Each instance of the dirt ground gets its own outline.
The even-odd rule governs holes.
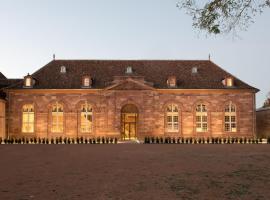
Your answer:
[[[29,199],[129,199],[208,199],[246,199],[270,199],[270,145],[242,145],[238,144],[230,145],[174,145],[170,144],[156,145],[134,144],[121,144],[117,145],[0,145],[0,200],[14,199],[18,200]]]

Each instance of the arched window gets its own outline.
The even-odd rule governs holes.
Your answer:
[[[51,131],[54,132],[63,132],[63,105],[58,103],[57,103],[52,106],[52,124]]]
[[[173,104],[171,104],[167,106],[166,111],[166,130],[169,132],[178,132],[179,130],[179,116],[178,109],[177,105]]]
[[[92,132],[92,118],[93,114],[92,110],[92,106],[86,103],[81,106],[81,132]]]
[[[200,105],[197,105],[196,110],[196,131],[199,132],[207,132],[208,128],[208,127],[207,110],[206,105],[202,104],[198,104]]]
[[[34,106],[31,104],[27,104],[23,106],[22,117],[22,132],[27,133],[33,133],[34,131]]]
[[[236,123],[237,125],[236,112],[236,106],[230,102],[230,103],[225,106],[225,115],[224,124],[225,132],[235,132],[237,131],[237,127]]]

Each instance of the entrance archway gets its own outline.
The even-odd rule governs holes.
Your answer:
[[[128,140],[135,139],[137,135],[137,131],[138,115],[138,110],[136,106],[132,104],[127,104],[121,108],[121,138],[124,140]]]

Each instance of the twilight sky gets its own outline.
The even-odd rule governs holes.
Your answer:
[[[247,32],[239,32],[240,38],[233,38],[229,36],[208,36],[193,29],[191,17],[175,7],[177,0],[89,0],[48,0],[44,1],[38,0],[0,0],[0,71],[9,78],[21,78],[28,73],[32,73],[52,60],[53,54],[56,53],[56,59],[208,59],[208,54],[211,53],[211,60],[242,80],[261,90],[257,95],[257,107],[261,106],[270,88],[270,8],[255,18],[255,24],[251,25]]]

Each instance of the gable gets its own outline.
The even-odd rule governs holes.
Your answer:
[[[128,78],[128,79],[120,81],[105,88],[105,90],[153,90],[154,88],[150,86],[145,83],[131,79],[132,78]]]
[[[4,75],[0,72],[0,79],[7,79]]]

